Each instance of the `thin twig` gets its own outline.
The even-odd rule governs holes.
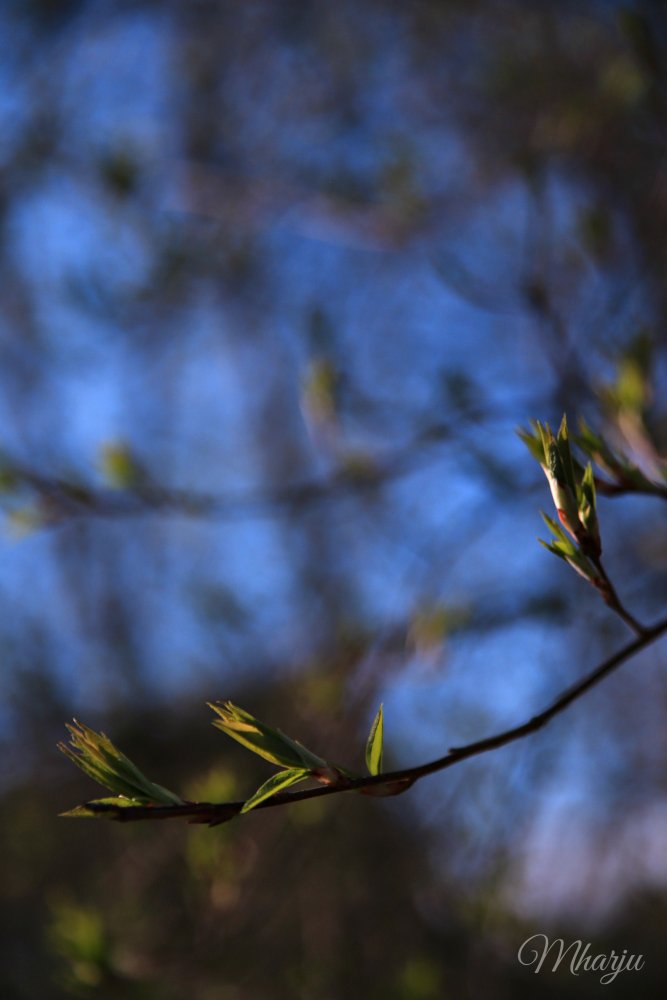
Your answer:
[[[596,490],[600,494],[610,498],[631,495],[635,495],[652,496],[667,500],[667,487],[657,483],[653,483],[641,486],[629,483],[611,482],[596,475],[594,479]]]
[[[562,692],[546,709],[519,725],[472,743],[450,749],[444,756],[423,764],[377,775],[357,778],[342,777],[338,782],[295,792],[280,793],[260,803],[256,809],[278,807],[309,799],[351,791],[381,795],[401,794],[421,778],[448,768],[466,759],[492,751],[525,737],[541,729],[626,661],[667,632],[667,618],[664,618],[605,660],[582,679]],[[206,823],[212,826],[228,821],[240,813],[244,801],[223,803],[185,803],[181,805],[119,807],[107,804],[86,804],[91,811],[106,815],[110,819],[124,821],[186,818],[193,823]]]
[[[609,608],[617,614],[637,636],[642,637],[647,630],[623,605],[610,579],[603,566],[599,555],[589,556],[599,575],[599,579],[594,581],[594,585]]]

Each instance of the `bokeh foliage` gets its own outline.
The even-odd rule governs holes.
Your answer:
[[[544,486],[513,432],[534,416],[557,426],[563,412],[584,417],[588,450],[600,454],[598,433],[654,483],[665,454],[665,179],[667,19],[659,4],[420,2],[166,2],[9,1],[0,12],[0,34],[9,42],[2,72],[0,335],[0,488],[7,517],[0,581],[6,690],[0,718],[3,749],[2,996],[270,997],[478,997],[585,996],[600,987],[594,977],[533,976],[515,962],[520,941],[536,930],[595,939],[596,949],[644,951],[646,996],[664,984],[665,685],[663,652],[648,654],[533,742],[463,766],[392,802],[339,797],[255,815],[215,828],[68,823],[55,815],[94,792],[54,751],[74,713],[107,732],[157,780],[197,799],[246,798],[270,773],[208,727],[204,701],[230,698],[342,762],[363,743],[380,700],[391,739],[384,764],[412,762],[525,716],[624,638],[623,628],[584,586],[535,545]],[[597,493],[606,564],[624,599],[647,621],[661,612],[667,544],[660,499]],[[635,996],[638,976],[612,987]]]

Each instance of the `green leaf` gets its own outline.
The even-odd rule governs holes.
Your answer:
[[[275,774],[260,786],[256,791],[244,804],[241,810],[242,814],[248,812],[267,799],[287,788],[310,777],[311,771],[301,768],[283,770]]]
[[[598,574],[595,568],[582,551],[573,544],[564,534],[562,538],[557,537],[550,543],[538,538],[539,543],[555,555],[564,560],[581,576],[591,582],[595,580]],[[558,526],[543,514],[544,518],[555,533],[560,533]]]
[[[213,724],[227,735],[255,753],[274,764],[293,769],[304,769],[311,770],[328,767],[326,761],[280,731],[272,728],[256,719],[247,712],[228,701],[224,703],[208,703],[210,708],[218,715]]]
[[[579,505],[580,513],[580,520],[585,529],[588,555],[593,550],[599,555],[601,548],[599,527],[596,506],[596,493],[592,465],[588,463],[581,481]]]
[[[566,483],[574,494],[576,491],[576,482],[573,461],[569,441],[569,437],[566,414],[564,414],[558,431],[557,442]]]
[[[647,403],[648,388],[645,373],[634,358],[626,358],[621,360],[618,366],[618,371],[616,383],[611,389],[620,408],[634,412],[641,413]]]
[[[544,512],[540,512],[543,519],[553,534],[562,544],[568,551],[575,552],[576,550],[576,546],[560,525],[560,524]]]
[[[365,756],[368,769],[371,775],[376,775],[380,773],[382,769],[383,749],[383,705],[381,704],[376,715],[371,728],[366,745],[366,752]]]
[[[121,796],[145,803],[181,804],[183,800],[167,789],[151,781],[102,733],[98,733],[74,719],[72,724],[66,726],[70,733],[70,744],[58,743],[58,749],[98,784]]]
[[[339,374],[331,361],[325,357],[318,357],[311,360],[302,381],[302,406],[306,416],[316,424],[326,424],[335,421],[336,415]]]
[[[141,471],[128,445],[121,441],[109,441],[102,446],[100,460],[100,468],[103,476],[110,488],[120,490],[128,490],[137,486],[141,478]]]
[[[121,808],[130,808],[147,804],[145,800],[136,799],[132,799],[122,796],[117,797],[111,797],[94,800],[84,803],[72,809],[60,814],[61,817],[72,818],[108,818],[108,813],[114,809]]]
[[[626,456],[622,452],[616,453],[602,436],[594,431],[582,418],[579,423],[579,434],[577,438],[577,443],[581,450],[598,465],[601,470],[615,480],[622,480],[626,474],[632,467]]]
[[[596,464],[602,471],[614,481],[621,485],[631,487],[641,492],[652,493],[656,492],[656,484],[635,465],[621,449],[613,449],[603,437],[592,430],[582,419],[580,425],[580,433],[577,440],[579,446]]]
[[[530,429],[519,428],[516,433],[523,442],[537,462],[543,467],[545,463],[545,452],[541,425],[536,421],[531,421]]]

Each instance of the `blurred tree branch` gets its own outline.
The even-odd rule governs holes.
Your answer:
[[[364,493],[409,473],[415,467],[428,460],[425,450],[428,446],[444,442],[460,431],[460,427],[438,421],[421,428],[406,442],[383,456],[367,451],[341,451],[337,458],[338,466],[327,476],[311,478],[281,486],[226,495],[165,487],[144,473],[120,488],[97,488],[86,483],[44,474],[5,454],[0,469],[5,494],[12,495],[26,488],[37,500],[45,525],[55,525],[70,518],[81,517],[115,518],[151,514],[162,514],[215,519],[270,514],[277,508],[292,507],[296,509],[355,493]],[[485,411],[472,409],[464,415],[471,420],[479,420],[490,416]]]
[[[428,461],[427,447],[449,441],[460,432],[460,425],[440,421],[423,426],[406,442],[383,456],[369,451],[341,451],[336,457],[338,466],[328,475],[279,486],[228,495],[165,487],[141,469],[120,486],[99,488],[78,480],[44,474],[5,453],[0,461],[0,482],[4,495],[11,497],[26,489],[37,503],[32,515],[35,527],[55,526],[69,519],[82,517],[117,518],[155,514],[214,519],[269,515],[279,508],[301,509],[306,506],[370,491],[410,473],[414,468]],[[667,485],[651,481],[642,476],[637,479],[626,479],[620,466],[608,471],[606,479],[596,474],[594,480],[597,492],[609,497],[644,494],[667,500]],[[475,422],[491,419],[494,415],[488,408],[467,407],[460,418]]]

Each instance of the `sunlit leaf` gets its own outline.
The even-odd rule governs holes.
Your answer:
[[[145,800],[133,799],[122,796],[98,799],[81,804],[72,809],[59,814],[61,817],[72,818],[108,818],[108,813],[109,809],[124,808],[131,808],[135,806],[147,804]]]
[[[253,809],[262,802],[283,790],[293,785],[310,777],[311,771],[304,769],[286,769],[275,774],[260,786],[256,791],[244,804],[241,813],[245,813]]]
[[[81,723],[74,720],[72,724],[66,726],[70,733],[70,745],[60,742],[57,747],[85,773],[99,784],[119,795],[146,803],[181,804],[182,800],[171,791],[151,781],[102,733],[98,733]]]
[[[553,534],[563,545],[569,551],[576,552],[576,546],[569,536],[563,529],[560,524],[544,512],[541,513],[542,518]]]
[[[326,761],[280,731],[260,722],[249,713],[228,701],[224,703],[208,703],[210,708],[218,715],[213,725],[248,749],[274,764],[289,768],[313,770],[328,766]]]
[[[537,421],[532,421],[529,429],[519,428],[516,433],[526,446],[533,457],[543,466],[545,461],[544,449],[540,430],[540,426]]]
[[[365,757],[367,766],[370,774],[375,775],[379,774],[382,770],[383,750],[383,705],[381,704],[375,717],[367,740]]]
[[[603,436],[595,432],[584,421],[580,420],[577,444],[586,455],[614,482],[625,487],[648,493],[660,492],[660,487],[638,468],[620,448],[612,448]],[[664,467],[657,461],[656,470],[660,475]],[[598,485],[603,492],[604,482]],[[651,450],[653,446],[649,443],[647,451]]]
[[[640,413],[648,403],[648,388],[645,376],[640,366],[634,358],[624,358],[619,362],[616,381],[614,385],[610,387],[610,394],[617,406],[622,409]]]

